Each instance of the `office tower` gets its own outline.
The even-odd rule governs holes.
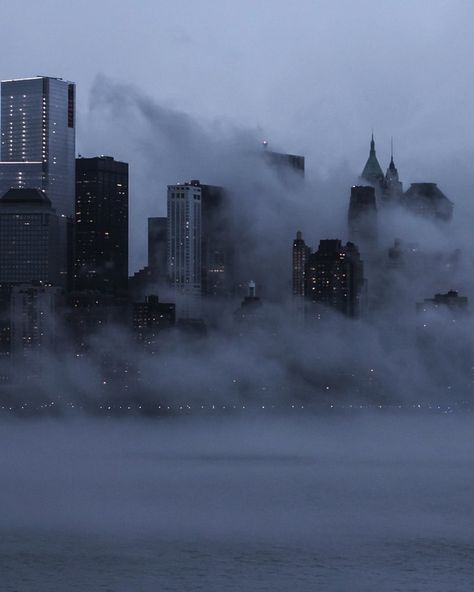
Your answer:
[[[78,158],[76,162],[76,207],[75,230],[75,276],[74,287],[76,291],[87,290],[96,291],[105,295],[125,296],[127,292],[128,276],[128,163],[115,161],[113,157],[100,156],[91,158]]]
[[[40,360],[40,354],[53,350],[57,343],[58,332],[57,327],[57,308],[60,303],[60,295],[61,291],[58,287],[23,284],[13,287],[11,295],[11,331],[12,355],[15,359],[22,358],[27,360],[28,364],[25,368],[25,373],[33,375],[40,370],[37,364]]]
[[[12,187],[41,189],[46,192],[58,214],[72,217],[74,210],[75,188],[75,85],[62,79],[40,76],[31,78],[1,81],[1,143],[0,190],[2,194]]]
[[[67,263],[65,246],[67,230],[67,217],[58,216],[49,199],[42,190],[26,189],[10,189],[0,199],[0,284],[7,285],[36,282],[66,287]]]
[[[235,279],[234,243],[230,221],[230,214],[225,198],[225,193],[222,187],[201,184],[199,180],[193,180],[190,184],[201,187],[201,260],[202,264],[201,283],[201,294],[206,297],[218,297],[225,298],[233,295]]]
[[[232,294],[234,283],[234,249],[224,192],[221,187],[201,184],[199,180],[193,180],[188,183],[168,186],[168,278],[178,292],[193,297],[195,301],[201,296],[210,297],[226,297]]]
[[[189,183],[168,186],[167,202],[168,214],[168,229],[167,233],[168,241],[168,276],[173,287],[185,296],[195,298],[200,297],[202,284],[202,233],[201,222],[202,190],[200,186]]]
[[[157,295],[151,295],[146,297],[143,302],[133,302],[132,325],[137,342],[143,345],[146,350],[152,353],[156,352],[157,342],[161,334],[175,325],[176,316],[174,303],[161,303]]]
[[[305,295],[305,271],[310,249],[306,244],[302,237],[302,233],[298,230],[295,241],[293,241],[292,260],[292,264],[293,272],[292,276],[293,294],[294,296],[301,297]]]
[[[148,267],[154,270],[158,271],[158,275],[163,279],[167,273],[167,229],[168,221],[166,217],[152,217],[148,219]]]
[[[268,142],[264,141],[263,144],[264,152],[263,152],[265,160],[282,176],[287,176],[289,172],[298,175],[296,176],[304,177],[305,169],[305,157],[300,155],[280,153],[274,151],[268,150]]]
[[[323,312],[319,305],[330,308],[349,317],[358,318],[364,311],[365,303],[366,281],[364,277],[364,267],[357,247],[349,241],[344,247],[340,240],[321,240],[317,251],[309,256],[306,268],[306,298],[309,305],[306,311],[309,317],[319,318]]]
[[[353,186],[351,189],[350,202],[348,212],[349,237],[352,242],[355,242],[365,250],[369,249],[375,245],[377,241],[377,212],[375,190],[373,186]]]
[[[374,137],[372,133],[369,156],[361,175],[361,179],[365,181],[378,188],[382,186],[384,181],[384,176],[376,155],[376,154]]]
[[[438,187],[436,183],[423,183],[412,183],[409,189],[403,195],[400,202],[410,211],[421,216],[438,221],[447,222],[452,219],[454,205],[444,194]]]

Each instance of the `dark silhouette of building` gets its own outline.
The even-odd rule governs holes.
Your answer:
[[[390,203],[397,203],[401,199],[403,192],[403,185],[400,181],[398,171],[395,165],[393,155],[393,142],[392,140],[391,151],[391,158],[390,163],[387,169],[384,181],[382,196],[384,200]]]
[[[401,202],[407,209],[416,214],[427,218],[446,222],[451,220],[453,213],[453,203],[441,192],[436,183],[412,183],[409,189],[402,195]]]
[[[156,271],[162,278],[166,277],[167,271],[167,228],[168,222],[167,217],[152,217],[148,219],[148,267]]]
[[[377,158],[376,154],[374,137],[372,133],[369,156],[367,161],[361,174],[361,179],[369,183],[373,186],[377,188],[382,188],[384,181],[384,175]]]
[[[156,353],[158,345],[157,343],[160,336],[164,331],[174,326],[176,319],[174,303],[161,303],[157,295],[151,295],[146,297],[143,302],[133,302],[132,325],[136,340],[139,343],[150,353]]]
[[[289,172],[303,178],[305,171],[305,157],[300,155],[281,153],[273,151],[268,149],[268,142],[264,140],[263,144],[264,152],[263,152],[265,160],[277,171],[280,176],[287,178]]]
[[[256,294],[256,285],[254,281],[250,281],[248,285],[248,292],[241,303],[241,307],[234,312],[234,321],[240,324],[244,324],[250,326],[255,326],[262,325],[265,321],[261,299]]]
[[[56,287],[30,283],[17,285],[13,287],[11,294],[11,346],[12,357],[18,361],[26,361],[25,370],[25,378],[36,378],[41,374],[45,353],[52,352],[56,347],[59,333],[58,322],[59,318],[57,310],[61,303],[62,297],[60,288]]]
[[[348,213],[349,237],[351,241],[361,245],[363,249],[373,247],[377,241],[377,211],[375,189],[371,186],[353,186],[351,189],[350,203]]]
[[[37,189],[24,188],[8,190],[0,200],[0,282],[1,286],[36,282],[65,287],[67,276],[67,243],[68,219],[64,216],[58,216],[49,199],[43,191]]]
[[[448,311],[454,317],[458,317],[459,313],[462,314],[466,313],[468,309],[468,298],[464,296],[459,296],[458,291],[451,290],[444,294],[439,293],[430,299],[426,299],[422,302],[417,304],[417,312],[422,313],[431,312],[439,310],[444,311]]]
[[[305,273],[307,261],[311,251],[302,237],[302,233],[298,230],[295,241],[293,241],[292,260],[292,264],[293,272],[292,277],[293,295],[297,297],[303,297],[305,293]]]
[[[366,290],[367,283],[364,277],[364,267],[358,249],[355,244],[348,242],[344,247],[339,239],[332,240],[321,240],[317,251],[309,256],[306,268],[306,299],[308,304],[306,312],[307,316],[319,318],[322,312],[320,305],[330,308],[344,315],[354,318],[360,317],[365,308]]]
[[[104,294],[126,295],[128,280],[128,164],[107,156],[89,158],[77,158],[76,163],[76,203],[75,226],[75,268],[74,289],[97,291]]]

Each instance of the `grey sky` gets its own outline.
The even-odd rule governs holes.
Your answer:
[[[300,0],[292,3],[280,0],[82,0],[78,3],[53,0],[14,2],[1,0],[3,56],[0,71],[2,78],[42,74],[65,77],[77,82],[79,122],[78,150],[87,153],[111,153],[135,163],[126,139],[103,130],[95,134],[89,114],[90,92],[98,75],[104,75],[120,83],[129,83],[162,107],[186,112],[202,122],[229,121],[258,132],[279,148],[306,154],[308,173],[321,174],[345,161],[353,171],[360,171],[367,156],[370,131],[375,130],[379,158],[384,169],[388,163],[391,134],[395,137],[396,160],[402,181],[437,180],[455,202],[459,186],[464,190],[472,188],[474,82],[472,74],[474,3],[468,0]],[[163,179],[175,182],[163,170]]]
[[[328,159],[345,157],[358,163],[365,158],[368,131],[374,126],[383,156],[388,152],[390,134],[396,135],[397,152],[425,158],[438,158],[442,152],[452,155],[471,145],[473,130],[471,111],[474,97],[474,84],[471,76],[474,41],[470,30],[474,15],[474,4],[469,0],[304,0],[291,3],[279,0],[121,0],[66,2],[59,0],[13,2],[2,0],[2,78],[42,73],[72,79],[78,83],[80,111],[86,110],[89,90],[96,75],[102,73],[122,81],[128,81],[165,104],[205,117],[232,118],[251,127],[261,125],[271,137],[297,151],[309,151]],[[363,153],[352,153],[357,146]]]

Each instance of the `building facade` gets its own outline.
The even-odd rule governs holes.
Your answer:
[[[365,306],[366,290],[366,281],[364,277],[364,267],[358,249],[353,243],[349,242],[344,246],[340,240],[321,240],[317,251],[309,256],[306,268],[306,299],[308,304],[307,311],[309,317],[315,315],[318,319],[324,310],[320,306],[334,310],[348,317],[357,318],[363,314]]]
[[[298,231],[295,240],[293,241],[292,258],[292,276],[293,296],[298,297],[304,297],[305,293],[305,278],[307,261],[310,254],[310,249],[305,242],[300,231]]]
[[[90,290],[107,294],[126,295],[128,282],[128,240],[129,236],[128,219],[129,204],[128,197],[128,164],[107,156],[89,158],[78,158],[76,162],[76,198],[74,256],[75,261],[74,284],[74,291]]]
[[[72,216],[74,212],[75,186],[75,84],[58,78],[44,77],[35,77],[23,79],[1,81],[1,153],[0,174],[0,193],[4,193],[11,188],[36,188],[46,192],[58,214]]]
[[[65,216],[58,216],[46,194],[39,189],[10,189],[0,200],[0,284],[7,285],[36,282],[65,287],[67,276],[67,255],[65,247],[68,227]]]
[[[168,186],[167,200],[168,218],[167,236],[168,244],[167,255],[169,280],[176,291],[187,296],[196,297],[201,297],[202,281],[202,191],[200,185],[189,183]]]

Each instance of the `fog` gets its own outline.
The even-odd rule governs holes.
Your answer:
[[[471,535],[466,517],[474,511],[469,493],[473,486],[472,418],[458,415],[428,415],[421,411],[414,415],[361,414],[315,420],[300,415],[282,419],[260,416],[237,420],[91,421],[2,423],[0,432],[2,488],[0,493],[2,542],[0,563],[3,590],[42,590],[67,586],[69,590],[98,589],[103,585],[112,590],[196,589],[263,590],[309,589],[341,590],[350,581],[352,590],[467,590],[473,575]]]

